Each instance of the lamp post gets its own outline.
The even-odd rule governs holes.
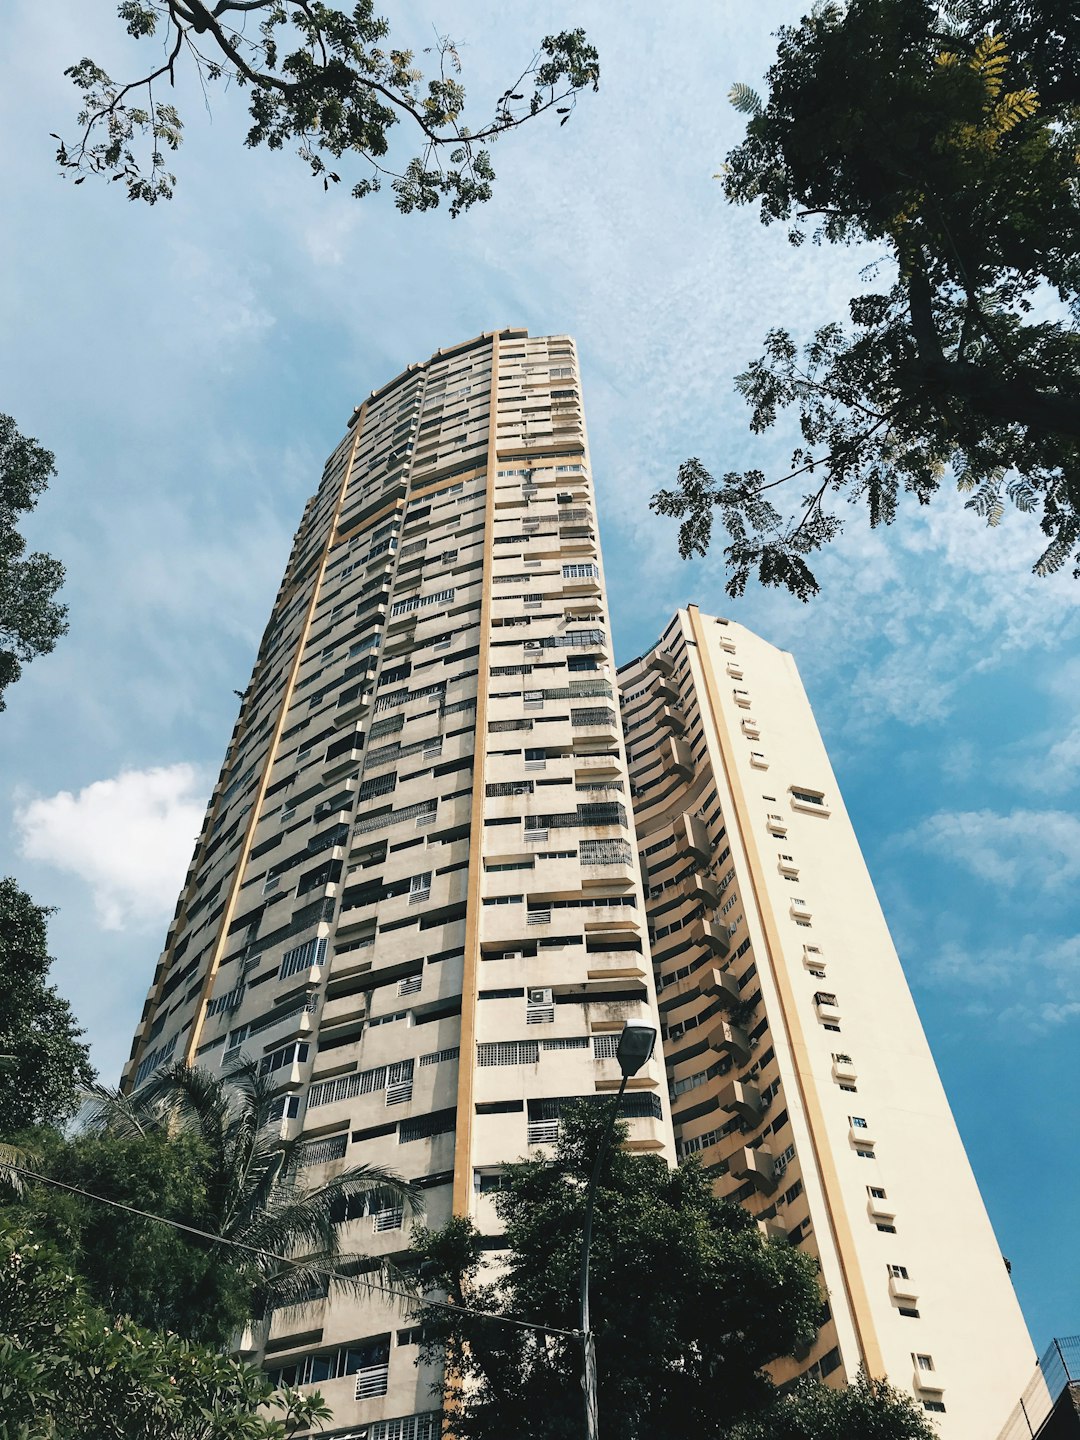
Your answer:
[[[657,1033],[654,1027],[640,1021],[627,1021],[620,1036],[616,1053],[622,1073],[622,1079],[618,1092],[610,1106],[605,1130],[597,1151],[587,1196],[584,1226],[580,1278],[580,1325],[584,1356],[583,1384],[585,1407],[585,1440],[598,1440],[597,1376],[594,1338],[590,1328],[589,1299],[589,1272],[591,1243],[596,1194],[603,1161],[609,1146],[621,1100],[630,1077],[638,1072],[652,1055]]]

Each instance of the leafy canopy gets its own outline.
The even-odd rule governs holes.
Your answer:
[[[60,562],[40,551],[26,555],[26,542],[17,527],[19,516],[33,510],[55,472],[54,456],[35,441],[20,434],[12,417],[0,413],[0,711],[5,708],[4,691],[20,677],[22,664],[53,650],[58,639],[67,632],[66,608],[53,599],[64,579],[64,568]]]
[[[0,881],[0,1135],[10,1137],[27,1128],[43,1125],[63,1125],[78,1109],[81,1089],[94,1079],[87,1047],[67,1001],[46,981],[52,961],[47,949],[47,909],[39,906],[10,877]]]
[[[398,1207],[411,1216],[422,1209],[419,1192],[394,1172],[368,1165],[352,1166],[318,1185],[308,1182],[304,1148],[294,1140],[282,1140],[274,1123],[274,1093],[270,1077],[260,1074],[257,1062],[245,1062],[223,1075],[181,1063],[161,1072],[131,1097],[94,1086],[97,1105],[89,1120],[89,1133],[74,1142],[66,1163],[80,1170],[82,1188],[150,1209],[134,1170],[126,1189],[119,1158],[126,1152],[152,1170],[151,1156],[165,1147],[175,1179],[174,1189],[160,1195],[161,1214],[234,1242],[208,1249],[214,1265],[238,1278],[243,1298],[239,1313],[264,1318],[274,1309],[325,1296],[332,1287],[365,1294],[373,1283],[406,1284],[391,1260],[350,1252],[343,1241],[343,1222],[372,1208]],[[217,1310],[205,1302],[206,1331],[197,1328],[198,1301],[178,1281],[142,1282],[136,1261],[126,1253],[148,1222],[96,1220],[80,1242],[82,1250],[96,1249],[95,1272],[124,1286],[126,1312],[148,1323],[172,1325],[186,1334],[227,1336],[236,1318],[235,1289],[222,1276],[216,1291],[211,1273],[204,1280],[216,1298]],[[194,1282],[203,1283],[198,1244],[187,1266]],[[171,1296],[178,1309],[167,1319],[156,1310]],[[158,1240],[164,1255],[169,1243]]]
[[[441,35],[432,49],[432,73],[427,76],[411,50],[393,43],[388,20],[374,14],[373,0],[359,0],[349,10],[311,0],[122,0],[117,12],[130,36],[164,43],[164,61],[134,81],[117,82],[88,57],[65,71],[81,93],[80,134],[70,144],[58,137],[57,162],[80,183],[90,174],[122,182],[130,199],[149,202],[171,198],[175,182],[166,156],[180,147],[183,125],[175,105],[161,97],[175,84],[178,67],[195,72],[205,94],[215,83],[247,90],[251,123],[245,143],[277,150],[291,144],[326,188],[342,179],[333,166],[345,156],[364,160],[366,173],[353,186],[352,195],[362,199],[389,181],[399,211],[429,210],[448,197],[452,216],[490,198],[494,176],[488,145],[527,120],[552,110],[566,123],[582,90],[599,88],[599,57],[580,28],[547,36],[515,82],[499,96],[490,119],[473,130],[464,122],[465,96],[458,53],[451,39]],[[393,128],[402,121],[419,131],[419,153],[402,161],[389,157]]]
[[[659,1157],[632,1155],[617,1147],[605,1163],[597,1198],[590,1304],[597,1352],[599,1409],[604,1432],[631,1440],[683,1440],[688,1433],[715,1437],[740,1414],[762,1410],[775,1393],[760,1368],[814,1338],[821,1300],[815,1262],[789,1245],[764,1243],[752,1218],[739,1207],[715,1198],[707,1173],[693,1162],[672,1171]],[[506,1167],[497,1200],[508,1252],[494,1274],[484,1266],[481,1239],[468,1221],[456,1220],[439,1232],[420,1231],[417,1246],[425,1278],[456,1302],[453,1311],[429,1306],[421,1311],[429,1356],[447,1354],[450,1389],[463,1379],[454,1431],[469,1440],[513,1436],[525,1440],[568,1440],[582,1433],[579,1342],[470,1317],[466,1307],[573,1329],[577,1326],[578,1281],[585,1193],[605,1116],[583,1109],[565,1115],[555,1160],[528,1159]]]
[[[286,1386],[276,1391],[262,1371],[172,1335],[150,1332],[127,1320],[112,1320],[90,1302],[59,1250],[9,1215],[0,1212],[0,1314],[4,1315],[0,1347],[0,1440],[129,1440],[135,1436],[157,1436],[174,1440],[279,1440],[331,1418],[319,1392],[304,1394]]]
[[[735,85],[730,99],[748,118],[746,138],[726,159],[724,193],[735,204],[759,204],[762,223],[791,222],[791,243],[803,244],[810,223],[815,243],[868,242],[880,250],[889,287],[851,298],[849,327],[830,322],[800,347],[785,328],[769,331],[764,354],[735,379],[750,407],[752,432],[769,431],[781,411],[794,410],[800,433],[788,474],[774,478],[757,469],[714,477],[696,457],[681,465],[676,486],[653,496],[654,510],[680,519],[681,554],[706,553],[717,511],[727,534],[728,594],[741,594],[751,574],[806,599],[819,588],[806,559],[840,533],[837,500],[866,505],[872,526],[892,523],[905,492],[928,504],[949,474],[990,525],[998,524],[1007,501],[1036,516],[1047,543],[1034,568],[1045,576],[1071,561],[1080,575],[1080,147],[1080,87],[1075,70],[1080,18],[1063,0],[855,0],[820,4],[797,27],[782,28],[764,102],[747,85]],[[791,514],[773,492],[795,483],[802,498]]]

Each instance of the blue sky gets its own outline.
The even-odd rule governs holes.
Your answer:
[[[385,197],[352,202],[345,186],[327,196],[296,159],[244,151],[240,97],[218,96],[210,119],[189,87],[179,93],[187,128],[175,201],[151,209],[129,205],[114,186],[64,183],[53,172],[51,130],[72,131],[75,103],[62,69],[85,54],[119,68],[130,49],[105,2],[14,0],[0,63],[0,145],[6,182],[0,233],[2,330],[0,406],[56,451],[60,473],[30,527],[31,540],[67,563],[71,632],[53,655],[29,666],[0,721],[0,868],[58,911],[51,928],[57,979],[86,1026],[102,1077],[114,1079],[122,1063],[235,713],[303,504],[354,405],[371,388],[437,348],[506,322],[578,339],[619,661],[650,645],[676,606],[690,600],[739,620],[796,654],[1037,1346],[1078,1328],[1075,1223],[1080,951],[1075,895],[1080,874],[1080,664],[1075,581],[1029,575],[1041,537],[1017,514],[990,533],[951,495],[876,535],[853,510],[844,539],[818,569],[824,593],[810,605],[760,590],[728,603],[719,557],[684,565],[671,526],[649,515],[647,497],[691,454],[715,468],[784,464],[783,437],[752,438],[731,383],[773,323],[804,333],[841,313],[870,253],[788,248],[782,233],[726,206],[713,175],[741,129],[724,96],[735,79],[758,84],[772,52],[771,29],[799,14],[795,5],[542,3],[508,9],[485,0],[400,5],[397,38],[429,45],[433,24],[456,37],[474,104],[503,90],[540,35],[580,22],[602,50],[603,84],[564,128],[532,126],[496,149],[496,199],[461,219],[398,216]]]

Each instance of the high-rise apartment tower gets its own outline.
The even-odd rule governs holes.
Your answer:
[[[657,1024],[665,1044],[627,1092],[631,1146],[667,1155],[698,1152],[763,1225],[820,1257],[829,1313],[814,1351],[776,1373],[782,1381],[809,1370],[839,1384],[865,1367],[911,1389],[956,1440],[994,1435],[1031,1368],[1032,1349],[792,660],[737,626],[681,611],[653,651],[615,676],[574,343],[508,328],[443,351],[398,376],[359,406],[306,508],[123,1075],[129,1091],[177,1058],[219,1068],[242,1054],[257,1060],[277,1088],[275,1127],[300,1141],[313,1181],[359,1162],[394,1168],[424,1188],[430,1225],[466,1213],[493,1236],[500,1165],[556,1139],[563,1105],[617,1089],[616,1036],[627,1018]],[[336,1417],[328,1434],[376,1440],[437,1440],[441,1426],[413,1332],[393,1304],[336,1295],[308,1309],[277,1311],[249,1351],[274,1374],[322,1389]],[[350,1217],[344,1248],[394,1254],[407,1243],[398,1211]]]
[[[677,1149],[717,1168],[719,1192],[746,1205],[762,1225],[817,1256],[827,1291],[827,1318],[810,1356],[774,1368],[780,1382],[807,1371],[838,1382],[853,1380],[861,1366],[909,1390],[937,1418],[942,1436],[966,1440],[996,1434],[1033,1360],[1026,1328],[793,659],[739,625],[700,613],[694,605],[679,611],[653,649],[618,672]]]
[[[372,393],[354,415],[303,517],[124,1074],[135,1089],[170,1059],[217,1066],[246,1053],[277,1079],[282,1132],[301,1136],[313,1179],[358,1162],[389,1166],[425,1187],[428,1224],[469,1213],[491,1234],[500,1164],[556,1139],[563,1104],[618,1089],[615,1042],[626,1018],[658,1024],[622,742],[576,355],[571,340],[506,329],[441,352]],[[416,1367],[416,1334],[393,1306],[336,1297],[316,1311],[279,1311],[256,1350],[270,1370],[323,1389],[342,1435],[367,1425],[367,1440],[436,1440],[430,1373]],[[627,1093],[631,1145],[675,1156],[660,1048]],[[400,1212],[353,1218],[346,1248],[394,1253],[406,1244]]]

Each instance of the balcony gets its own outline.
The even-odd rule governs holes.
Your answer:
[[[927,1370],[920,1367],[915,1369],[913,1379],[913,1387],[917,1394],[925,1394],[938,1399],[945,1391],[945,1383],[940,1374],[935,1370]]]
[[[886,1198],[871,1196],[868,1201],[868,1213],[873,1220],[891,1224],[896,1218],[896,1206]]]
[[[841,1018],[841,1014],[836,995],[829,992],[817,991],[814,997],[814,1002],[818,1018],[822,1021],[828,1023],[838,1023]]]
[[[849,1129],[849,1138],[852,1144],[861,1148],[873,1148],[875,1144],[874,1132],[867,1126],[859,1126],[852,1124]]]
[[[755,1087],[737,1080],[731,1080],[718,1094],[718,1104],[720,1109],[735,1116],[746,1125],[753,1125],[760,1119],[763,1109],[759,1092]]]
[[[832,1067],[833,1078],[840,1083],[854,1083],[857,1079],[857,1069],[849,1056],[834,1056]]]
[[[770,1151],[763,1147],[756,1148],[744,1147],[735,1152],[729,1161],[729,1174],[738,1181],[751,1181],[762,1194],[770,1194],[776,1189],[777,1179],[773,1157]]]
[[[711,877],[703,875],[694,875],[690,885],[690,897],[694,900],[714,909],[719,906],[721,897],[717,884]]]
[[[650,668],[658,672],[665,677],[673,676],[675,666],[673,658],[665,651],[656,649],[650,657],[648,663]]]
[[[779,1220],[760,1220],[756,1222],[763,1239],[767,1241],[782,1241],[786,1243],[788,1238],[788,1233],[785,1225]]]
[[[720,971],[714,967],[708,972],[705,988],[726,1008],[733,1008],[741,1003],[742,999],[741,993],[738,983],[733,975]]]
[[[695,771],[695,765],[692,751],[687,743],[678,737],[672,737],[667,740],[663,750],[665,757],[665,769],[672,772],[681,779],[688,780],[693,778]]]
[[[690,932],[690,937],[694,944],[703,944],[714,954],[722,958],[729,954],[730,942],[725,928],[716,922],[704,919],[700,919],[694,922]]]
[[[666,676],[659,679],[653,683],[653,693],[657,698],[670,703],[677,703],[680,698],[679,688],[674,681]]]
[[[889,1294],[896,1301],[907,1304],[917,1302],[919,1295],[918,1287],[914,1283],[909,1276],[899,1276],[895,1274],[889,1274]]]
[[[745,1065],[749,1061],[752,1051],[752,1046],[747,1032],[739,1026],[733,1025],[726,1020],[720,1020],[709,1032],[708,1045],[719,1054],[728,1056],[737,1065]]]
[[[658,726],[680,736],[685,731],[686,725],[685,717],[678,709],[669,704],[665,704],[655,718],[655,722]]]
[[[699,864],[704,865],[710,860],[713,848],[704,822],[697,816],[688,812],[677,818],[674,828],[677,847],[685,852]]]

